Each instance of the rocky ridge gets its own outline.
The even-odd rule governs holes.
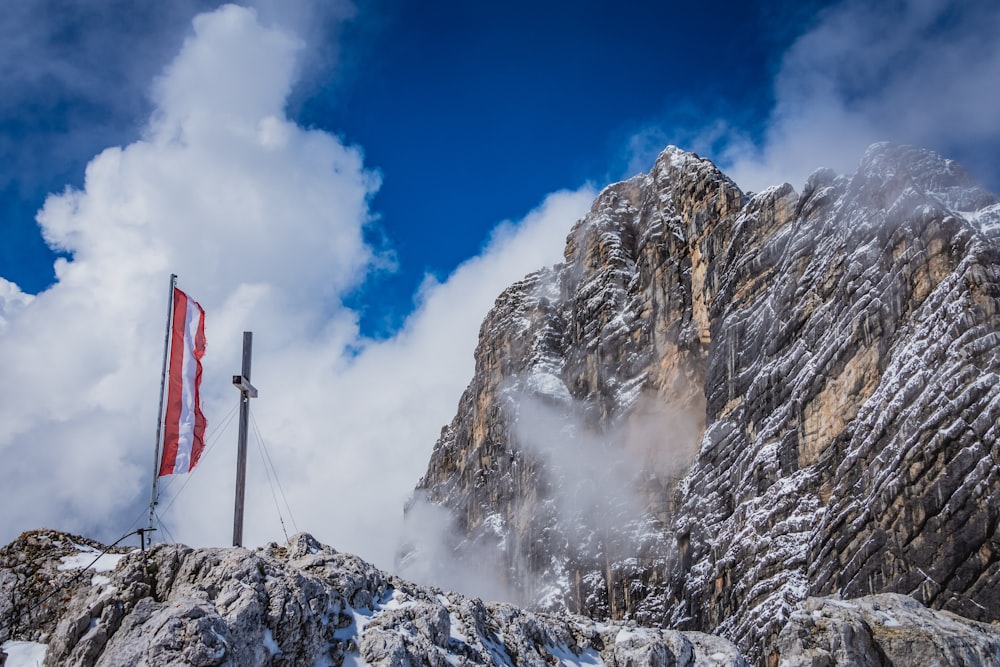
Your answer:
[[[664,665],[745,667],[746,661],[729,641],[703,633],[641,628],[632,623],[599,623],[584,617],[530,613],[505,603],[492,603],[413,584],[383,572],[353,555],[339,553],[302,532],[283,546],[273,544],[254,550],[239,548],[192,548],[174,544],[157,544],[144,553],[136,549],[115,559],[115,568],[99,576],[76,577],[94,552],[80,537],[47,531],[24,534],[2,552],[46,574],[27,580],[16,567],[0,567],[0,579],[11,596],[24,599],[34,591],[33,606],[38,606],[40,591],[57,591],[43,616],[25,617],[0,631],[0,638],[45,643],[45,664],[77,667],[194,665],[198,666],[369,665],[388,667],[461,665]],[[72,572],[74,580],[50,578],[54,572]]]
[[[755,663],[778,663],[781,630],[809,596],[905,594],[926,605],[987,623],[1000,619],[999,465],[1000,342],[1000,200],[976,185],[958,165],[921,149],[881,144],[869,148],[852,177],[820,169],[798,193],[788,184],[747,196],[708,160],[668,147],[650,173],[607,187],[567,239],[564,263],[531,275],[504,292],[482,326],[474,376],[437,444],[416,497],[452,511],[457,553],[471,552],[527,605],[660,626],[715,632],[732,639]]]
[[[777,640],[784,667],[813,667],[817,665],[852,665],[858,667],[890,665],[992,665],[1000,662],[1000,636],[995,625],[977,623],[947,612],[932,612],[910,597],[896,594],[881,594],[848,601],[828,598],[809,598],[801,608],[793,613]]]
[[[0,627],[0,641],[15,663],[82,667],[195,665],[228,667],[369,665],[387,667],[463,665],[657,667],[746,667],[748,663],[732,643],[715,635],[638,626],[635,622],[599,622],[580,616],[529,612],[505,603],[493,603],[411,583],[381,571],[352,555],[340,553],[301,532],[282,546],[273,543],[261,548],[193,548],[161,543],[148,550],[101,555],[109,549],[79,537],[50,531],[33,531],[0,550],[0,580],[6,593],[2,617],[10,620],[10,600],[42,613],[21,615]],[[783,665],[879,665],[1000,664],[1000,628],[929,610],[906,596],[878,595],[850,601],[810,598],[791,618],[779,637]],[[26,578],[26,565],[36,574]]]

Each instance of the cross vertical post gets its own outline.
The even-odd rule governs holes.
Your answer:
[[[250,383],[252,342],[252,332],[243,332],[243,343],[242,374],[233,377],[233,383],[241,392],[237,462],[233,539],[233,546],[242,546],[243,536],[246,464],[248,420],[249,416],[249,398],[257,398],[257,389]]]

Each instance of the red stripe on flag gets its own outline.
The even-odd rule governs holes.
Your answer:
[[[159,472],[159,476],[189,472],[197,462],[204,448],[204,435],[206,421],[200,407],[200,384],[202,372],[201,359],[205,352],[204,312],[200,305],[180,290],[175,288],[169,361],[167,406],[165,416],[163,450]],[[195,325],[191,318],[197,318]]]
[[[175,288],[173,298],[173,312],[168,377],[168,395],[164,426],[163,450],[159,476],[173,474],[179,438],[179,422],[183,389],[182,369],[184,346],[184,323],[186,318],[187,300],[186,295],[180,290]]]

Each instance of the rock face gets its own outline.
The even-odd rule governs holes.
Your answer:
[[[860,667],[891,665],[992,665],[1000,662],[1000,633],[996,626],[977,623],[946,612],[932,612],[909,597],[895,594],[883,594],[846,601],[828,598],[809,598],[801,609],[793,613],[778,639],[782,667],[811,667],[823,665],[854,665]]]
[[[442,432],[416,496],[453,513],[457,553],[475,553],[484,575],[493,572],[527,605],[660,626],[721,633],[761,665],[778,663],[781,629],[808,596],[904,593],[930,607],[988,623],[1000,619],[1000,446],[996,440],[1000,411],[1000,203],[952,162],[920,149],[880,144],[868,149],[853,177],[818,170],[798,193],[788,184],[748,196],[706,159],[668,147],[650,173],[607,187],[567,239],[564,263],[529,276],[502,293],[481,329],[475,372],[454,419]]]
[[[47,644],[45,664],[76,667],[197,665],[235,667],[364,664],[383,667],[440,666],[459,664],[544,666],[553,664],[626,666],[657,665],[747,667],[733,643],[702,633],[640,628],[633,623],[600,624],[586,618],[529,613],[507,604],[490,603],[415,585],[389,575],[351,555],[339,553],[302,532],[282,548],[274,544],[252,551],[240,548],[192,549],[181,545],[163,544],[122,557],[114,570],[100,576],[76,577],[83,585],[58,588],[64,581],[19,582],[10,590],[22,598],[45,589],[57,591],[48,617],[21,624],[13,634],[6,627],[0,638],[32,639]],[[52,570],[62,562],[55,551],[37,549],[29,560],[40,570]],[[78,537],[48,533],[52,541],[80,545]],[[23,551],[24,536],[6,550]]]
[[[68,599],[90,590],[93,581],[102,581],[106,574],[129,549],[108,547],[83,537],[47,530],[37,530],[22,534],[19,539],[0,549],[0,641],[15,637],[24,640],[37,641],[52,634]]]
[[[148,551],[102,556],[107,548],[79,537],[44,530],[24,535],[1,552],[18,558],[5,560],[0,572],[10,598],[45,613],[21,615],[0,630],[2,644],[35,661],[43,654],[46,666],[194,666],[371,665],[385,667],[460,665],[658,667],[745,667],[749,665],[731,641],[709,634],[643,627],[631,622],[600,623],[585,617],[528,612],[508,604],[491,603],[411,583],[384,573],[352,555],[339,553],[302,532],[283,546],[272,544],[252,551],[241,548],[192,549],[178,544],[158,544]],[[854,600],[809,598],[781,631],[777,644],[783,666],[905,665],[915,667],[949,664],[1000,665],[1000,627],[974,622],[949,613],[928,610],[913,599],[898,595],[877,595]],[[39,576],[19,578],[28,566]]]

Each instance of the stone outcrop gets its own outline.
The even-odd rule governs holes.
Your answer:
[[[994,665],[1000,663],[1000,628],[968,620],[948,612],[933,612],[909,597],[896,594],[881,594],[847,601],[829,598],[809,598],[801,609],[793,613],[778,639],[781,667],[819,667],[825,665],[853,665],[859,667],[880,667],[888,665]]]
[[[630,621],[602,623],[581,616],[529,612],[506,603],[493,603],[411,583],[388,574],[355,557],[337,552],[301,532],[282,547],[193,549],[177,544],[160,544],[145,552],[113,553],[101,544],[48,530],[24,535],[2,551],[21,555],[14,563],[8,559],[0,570],[10,595],[46,613],[21,616],[17,626],[4,625],[0,640],[16,639],[30,644],[32,659],[43,655],[46,666],[196,666],[369,665],[385,667],[462,665],[656,667],[748,667],[737,647],[724,638],[705,633],[644,627]],[[898,595],[878,595],[858,599],[810,598],[791,615],[776,644],[786,667],[814,666],[901,665],[920,667],[945,664],[1000,665],[1000,628],[928,609],[911,598]],[[30,580],[9,578],[28,564],[43,575]]]
[[[746,667],[747,663],[732,642],[701,633],[641,628],[632,623],[601,624],[583,617],[526,612],[508,604],[487,602],[416,585],[382,572],[354,556],[337,552],[301,532],[283,546],[273,544],[253,551],[241,548],[192,549],[178,544],[158,544],[143,554],[137,549],[120,559],[115,569],[100,577],[85,576],[83,587],[59,587],[60,581],[41,582],[42,588],[58,591],[48,617],[38,617],[1,638],[31,639],[47,644],[45,665],[78,667],[197,665],[235,667],[364,664],[383,667],[440,666],[459,664],[546,666],[550,664],[628,666]],[[39,569],[55,570],[61,560],[37,552],[32,560]],[[21,596],[35,590],[31,582],[19,581],[12,591]],[[77,539],[49,532],[51,539],[69,545]]]
[[[24,533],[15,541],[0,549],[0,642],[13,637],[29,641],[40,641],[52,634],[67,600],[90,590],[93,581],[102,581],[105,571],[113,567],[128,548],[109,548],[85,537],[48,530],[37,530]]]
[[[481,329],[474,376],[434,451],[416,497],[452,511],[457,552],[476,553],[484,576],[496,573],[524,604],[652,625],[721,633],[761,664],[777,664],[779,631],[808,596],[904,593],[927,605],[987,623],[1000,620],[1000,465],[997,425],[1000,414],[1000,202],[952,162],[920,149],[880,144],[869,149],[852,177],[818,170],[798,193],[788,184],[748,196],[708,161],[669,147],[649,173],[606,188],[567,239],[564,263],[529,276],[502,293]]]

